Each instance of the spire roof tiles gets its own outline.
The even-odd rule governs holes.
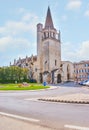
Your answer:
[[[47,17],[46,15],[45,28],[49,29],[48,28],[54,29],[54,27],[51,14],[50,8],[48,6]]]

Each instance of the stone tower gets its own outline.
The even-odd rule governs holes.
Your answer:
[[[43,80],[45,76],[50,73],[52,78],[53,76],[53,72],[59,68],[60,67],[61,59],[61,49],[60,34],[60,30],[58,33],[54,26],[51,14],[50,8],[48,6],[47,14],[45,22],[45,26],[43,28],[43,25],[41,23],[37,24],[37,58],[39,70],[39,75],[40,73],[42,77],[43,75]]]
[[[72,63],[68,61],[61,61],[61,45],[60,34],[60,30],[58,33],[53,23],[53,22],[50,9],[48,6],[47,14],[45,22],[45,23],[44,27],[41,23],[37,24],[37,56],[33,56],[33,54],[31,57],[27,57],[23,59],[19,58],[19,60],[14,60],[14,66],[20,66],[18,67],[28,68],[29,70],[28,78],[29,77],[31,78],[29,79],[34,79],[38,82],[42,82],[46,81],[48,83],[58,83],[68,81],[73,81],[74,73],[73,63]],[[11,67],[11,64],[10,65]]]

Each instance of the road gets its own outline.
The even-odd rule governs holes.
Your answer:
[[[43,125],[41,126],[46,126],[52,129],[65,130],[67,129],[68,125],[72,125],[71,128],[72,130],[72,126],[78,126],[81,128],[85,127],[89,128],[89,105],[87,104],[70,104],[62,103],[46,102],[38,101],[37,99],[42,97],[51,96],[55,96],[78,93],[89,93],[89,89],[81,87],[68,87],[68,84],[67,87],[66,87],[62,85],[61,87],[57,86],[58,87],[52,90],[48,90],[32,91],[23,91],[9,92],[11,91],[5,92],[0,92],[0,114],[1,112],[8,113],[13,115],[17,115],[20,117],[24,117],[28,119],[34,119],[33,122],[36,124]],[[35,120],[39,121],[38,122],[34,121]]]

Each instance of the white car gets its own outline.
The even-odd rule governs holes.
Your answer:
[[[89,82],[88,80],[85,84],[84,82],[84,85],[89,86]]]
[[[79,84],[81,85],[85,85],[88,80],[83,80],[85,81],[80,81]]]

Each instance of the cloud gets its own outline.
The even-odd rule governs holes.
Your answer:
[[[2,27],[1,25],[0,28],[0,55],[1,61],[5,61],[2,63],[0,63],[1,64],[6,65],[7,62],[8,64],[8,62],[13,60],[13,58],[18,58],[18,56],[23,56],[23,57],[27,55],[29,56],[30,55],[34,53],[36,54],[36,44],[34,39],[36,38],[31,39],[33,38],[30,37],[35,37],[36,35],[36,26],[39,20],[38,19],[37,15],[36,15],[33,13],[28,12],[28,11],[23,8],[20,8],[18,13],[19,19],[20,20],[14,20],[10,19],[10,20],[5,22]]]
[[[12,43],[12,38],[9,36],[4,37],[0,38],[0,52],[5,52],[6,48],[7,50],[8,44],[10,47],[10,43]]]
[[[82,58],[85,59],[89,59],[89,41],[84,41],[81,45],[79,51],[77,52],[79,57],[82,59]]]
[[[6,26],[0,27],[0,34],[5,35],[9,35],[7,34],[11,35],[15,35],[20,34],[27,32],[28,33],[32,33],[34,36],[34,34],[36,31],[36,23],[37,23],[35,19],[33,18],[34,19],[30,19],[32,20],[27,23],[23,21],[9,21],[4,25]]]
[[[27,13],[22,17],[22,21],[28,21],[32,20],[30,21],[35,20],[35,22],[38,21],[38,18],[35,14]]]
[[[17,50],[25,51],[23,50],[27,49],[31,47],[31,44],[27,39],[23,38],[14,38],[10,36],[8,36],[0,38],[0,53],[3,52],[4,53],[5,52],[9,52],[9,51],[14,53],[14,51],[19,51]]]
[[[67,9],[70,10],[75,10],[80,8],[82,4],[82,1],[80,0],[69,0],[68,4],[67,5]]]
[[[9,62],[7,62],[8,64],[11,60],[12,62],[14,58],[18,59],[19,57],[17,56],[23,56],[21,58],[26,56],[26,55],[30,56],[32,54],[36,52],[36,45],[35,47],[36,43],[32,43],[28,40],[24,38],[16,38],[9,36],[5,37],[0,38],[0,57],[2,62],[2,60],[6,61],[1,64],[5,65],[4,64],[4,63],[7,64],[5,62],[7,61]]]
[[[87,60],[89,59],[89,41],[85,41],[83,42],[77,46],[77,49],[74,44],[69,42],[62,44],[62,56],[63,60],[68,60],[74,62],[76,61]]]
[[[21,34],[26,33],[26,32],[32,34],[33,36],[36,32],[36,26],[39,20],[38,16],[34,14],[26,12],[24,10],[26,9],[20,8],[22,9],[19,9],[25,12],[21,17],[20,15],[20,20],[15,21],[17,20],[11,21],[13,20],[6,21],[6,23],[2,26],[0,28],[0,34],[5,36],[8,35],[15,35],[13,36]]]
[[[88,16],[89,18],[89,10],[88,10],[85,12],[85,16]]]

